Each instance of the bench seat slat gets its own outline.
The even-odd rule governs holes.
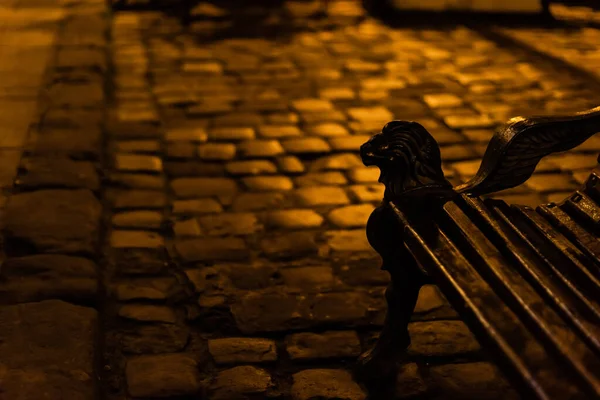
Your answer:
[[[519,206],[512,205],[511,209],[516,221],[525,223],[538,233],[532,237],[535,239],[539,239],[543,242],[542,246],[550,248],[560,255],[560,259],[553,261],[557,267],[562,269],[565,274],[570,274],[576,278],[585,294],[588,297],[598,301],[600,293],[600,281],[596,276],[593,269],[594,261],[590,259],[574,245],[563,235],[559,232],[545,219],[539,214],[529,207]]]
[[[547,219],[557,229],[585,254],[591,258],[600,259],[600,241],[596,236],[589,232],[575,221],[570,215],[559,207],[553,206],[543,205],[538,207],[537,211]]]
[[[550,307],[548,307],[544,299],[519,272],[513,263],[508,260],[485,235],[476,223],[466,215],[455,202],[448,202],[444,207],[446,214],[451,221],[449,228],[456,243],[470,261],[510,307],[528,325],[528,329],[535,331],[550,350],[573,368],[581,379],[600,398],[600,360],[594,357],[588,357],[590,350],[577,334],[571,328],[570,323],[574,320],[565,320]],[[525,264],[525,260],[521,258],[520,263]]]
[[[507,371],[513,371],[512,378],[520,382],[523,387],[527,388],[532,398],[541,399],[563,398],[576,399],[588,399],[588,395],[578,392],[567,378],[563,367],[564,363],[556,359],[548,358],[545,350],[535,337],[467,260],[439,227],[433,232],[421,235],[411,226],[406,217],[392,202],[390,205],[404,226],[404,239],[407,247],[416,258],[427,265],[422,265],[437,278],[439,284],[460,313],[469,319],[474,332],[479,339],[489,345],[496,354],[499,360],[507,366]]]
[[[583,192],[577,190],[573,195],[569,196],[560,207],[571,214],[573,218],[581,222],[581,224],[587,228],[592,232],[596,234],[600,233],[600,215],[599,208],[592,199]]]
[[[490,208],[479,199],[464,197],[465,210],[470,217],[478,220],[488,229],[487,236],[519,272],[552,307],[566,320],[571,324],[594,351],[600,356],[600,335],[598,331],[600,324],[600,306],[590,303],[588,299],[578,288],[577,283],[570,280],[545,257],[542,251],[533,245],[526,235],[521,232],[500,209],[500,203],[507,207],[506,203],[496,200],[491,202]]]

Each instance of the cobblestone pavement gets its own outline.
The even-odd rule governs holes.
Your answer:
[[[355,0],[331,0],[326,10],[317,3],[290,1],[278,8],[219,8],[203,3],[194,10],[196,21],[186,27],[179,18],[155,12],[121,11],[107,19],[104,2],[56,5],[56,20],[42,22],[58,35],[44,78],[30,137],[2,147],[25,152],[15,181],[4,212],[3,227],[6,255],[0,285],[0,385],[8,399],[90,399],[95,390],[107,399],[151,398],[194,399],[365,399],[367,394],[349,373],[353,360],[373,343],[385,313],[383,292],[388,280],[363,234],[367,217],[383,195],[376,171],[362,166],[356,148],[392,118],[417,120],[429,129],[441,145],[445,174],[458,184],[474,174],[494,127],[517,114],[552,114],[589,108],[600,103],[599,85],[555,61],[520,47],[506,48],[468,27],[391,28],[368,16]],[[508,385],[434,286],[423,288],[410,329],[414,341],[389,398],[487,399],[512,397]],[[525,186],[496,195],[511,202],[532,205],[560,199],[577,187],[596,163],[600,140],[592,138],[576,151],[545,159]],[[501,32],[524,42],[543,33],[547,44],[538,48],[549,53],[555,45],[573,46],[561,34],[527,29]]]

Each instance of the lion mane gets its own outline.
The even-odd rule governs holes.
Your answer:
[[[419,123],[407,121],[392,121],[385,125],[381,133],[375,135],[361,147],[361,156],[365,165],[377,165],[381,172],[379,181],[386,186],[386,198],[399,198],[417,195],[434,195],[445,196],[452,193],[452,184],[445,179],[442,169],[440,150],[433,136]]]

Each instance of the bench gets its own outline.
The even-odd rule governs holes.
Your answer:
[[[439,148],[433,136],[417,122],[392,121],[360,148],[363,164],[378,166],[385,189],[383,203],[372,212],[367,225],[367,236],[371,245],[383,258],[382,268],[390,273],[391,282],[386,292],[388,308],[383,330],[375,347],[360,357],[356,367],[356,377],[374,391],[392,377],[410,342],[407,328],[422,284],[435,283],[514,386],[526,399],[600,399],[600,188],[600,167],[593,170],[583,186],[559,204],[552,203],[533,208],[478,197],[521,185],[531,176],[540,160],[550,154],[573,149],[600,130],[600,107],[570,116],[562,117],[512,118],[490,141],[477,174],[467,183],[454,187],[443,175]]]

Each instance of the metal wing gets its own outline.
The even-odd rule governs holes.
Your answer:
[[[537,165],[542,158],[553,153],[569,150],[579,145],[600,130],[600,106],[596,108],[570,116],[558,117],[537,117],[531,118],[517,117],[508,121],[507,125],[496,133],[489,143],[477,174],[468,182],[454,188],[456,192],[477,195],[488,194],[517,186],[525,182],[533,173]]]

